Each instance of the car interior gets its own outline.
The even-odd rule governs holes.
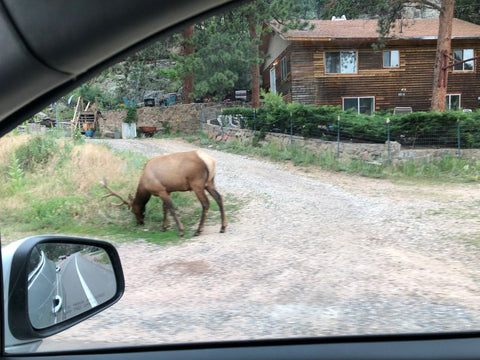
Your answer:
[[[262,340],[217,341],[182,344],[133,346],[121,345],[110,348],[79,350],[62,350],[44,353],[10,352],[6,349],[6,324],[13,328],[12,334],[26,344],[66,329],[116,303],[125,290],[119,257],[108,244],[87,239],[46,237],[34,237],[18,248],[15,254],[6,255],[2,250],[4,284],[9,283],[9,289],[3,289],[1,359],[60,359],[64,360],[101,359],[279,359],[477,359],[480,353],[480,332],[458,332],[431,334],[402,334],[316,337]],[[180,0],[176,1],[154,0],[130,1],[126,0],[84,1],[76,0],[70,1],[52,0],[46,1],[0,0],[0,36],[2,47],[0,57],[0,136],[4,136],[57,99],[129,55],[198,21],[214,14],[227,11],[246,2],[222,0]],[[34,247],[44,243],[75,244],[83,247],[96,246],[109,256],[116,286],[105,301],[83,315],[74,314],[62,325],[48,327],[46,331],[33,328],[28,320],[27,301],[25,297],[27,283],[38,273],[44,248],[38,246],[31,264],[26,262]],[[55,253],[55,259],[66,262],[74,258],[62,253]],[[14,311],[5,306],[7,300],[15,303]],[[86,251],[82,248],[71,252],[80,254]],[[39,324],[55,320],[37,319]],[[6,256],[11,267],[6,269]]]

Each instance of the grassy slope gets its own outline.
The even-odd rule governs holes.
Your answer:
[[[68,140],[45,137],[33,137],[25,135],[11,135],[0,139],[0,183],[3,184],[0,194],[0,228],[3,243],[32,234],[58,233],[110,238],[112,240],[120,240],[143,239],[157,243],[178,241],[177,229],[170,218],[170,230],[162,234],[162,209],[160,200],[154,197],[147,205],[145,226],[137,226],[133,214],[125,207],[113,207],[111,198],[104,199],[102,196],[107,193],[100,183],[104,177],[108,180],[109,185],[121,195],[134,194],[138,179],[146,159],[142,155],[135,153],[115,153],[105,146],[81,143],[75,144]],[[182,220],[187,229],[185,238],[192,236],[198,221],[201,209],[194,193],[173,193],[172,197]],[[213,221],[216,208],[212,202],[212,213],[208,220]]]

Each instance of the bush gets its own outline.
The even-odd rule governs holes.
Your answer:
[[[340,107],[328,106],[314,107],[296,103],[284,104],[280,95],[270,94],[264,94],[264,106],[255,112],[251,109],[241,108],[235,108],[224,110],[223,115],[241,115],[245,120],[244,127],[257,131],[263,134],[270,132],[296,135],[308,138],[319,138],[331,141],[336,141],[339,134],[341,141],[349,141],[371,143],[384,143],[387,139],[387,132],[386,119],[390,118],[390,140],[412,147],[418,145],[447,147],[456,147],[458,143],[458,132],[460,128],[460,141],[462,147],[476,148],[480,147],[480,111],[466,113],[461,111],[453,112],[418,112],[401,115],[393,115],[387,111],[379,112],[373,115],[365,115],[350,111],[342,111]]]
[[[32,170],[36,164],[45,164],[49,161],[50,157],[54,155],[58,148],[56,141],[52,137],[44,136],[35,136],[32,140],[25,143],[19,146],[15,151],[14,155],[17,160],[20,167],[24,170]]]
[[[135,106],[128,106],[127,108],[127,112],[124,122],[129,124],[134,123],[136,123],[138,119],[137,116],[137,110]]]

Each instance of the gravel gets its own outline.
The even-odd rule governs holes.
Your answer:
[[[45,340],[40,350],[171,343],[242,339],[392,333],[430,332],[480,329],[479,243],[480,239],[479,205],[480,193],[478,185],[470,184],[427,185],[419,183],[397,183],[311,169],[302,169],[239,155],[227,154],[207,147],[207,152],[217,159],[216,186],[227,202],[233,196],[241,205],[226,215],[229,222],[226,233],[219,234],[220,222],[210,220],[202,235],[170,246],[153,245],[141,239],[117,245],[125,271],[126,292],[119,302],[104,312],[64,332]],[[194,149],[194,145],[175,139],[145,139],[141,140],[102,140],[114,149],[137,151],[147,156]]]

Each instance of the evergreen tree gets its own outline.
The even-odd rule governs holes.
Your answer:
[[[467,21],[477,24],[480,24],[480,2],[477,0],[456,0],[455,2],[454,17]]]
[[[210,98],[217,101],[233,97],[235,90],[251,89],[253,107],[259,107],[260,87],[260,65],[265,55],[260,52],[261,37],[268,27],[264,26],[273,20],[286,23],[291,27],[305,26],[304,22],[299,21],[299,9],[295,0],[255,0],[231,12],[210,18],[195,26],[195,30],[190,40],[195,52],[188,55],[175,55],[176,67],[168,73],[172,79],[181,79],[194,73],[194,87],[191,97],[198,98]]]

